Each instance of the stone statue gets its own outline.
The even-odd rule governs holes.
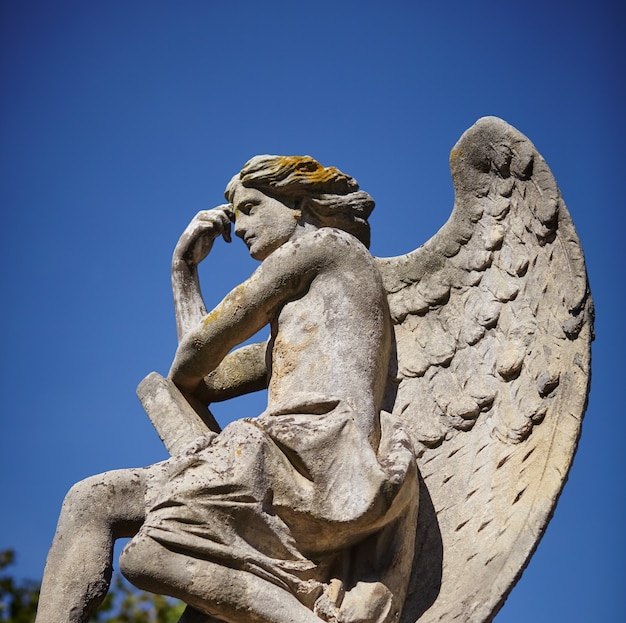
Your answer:
[[[167,379],[153,372],[140,384],[137,394],[173,458],[149,467],[108,472],[76,484],[66,497],[44,575],[37,623],[86,622],[106,593],[111,575],[113,540],[132,536],[120,559],[121,570],[137,587],[179,598],[189,605],[180,622],[370,623],[492,620],[524,568],[551,516],[575,451],[588,391],[593,312],[582,253],[574,228],[548,167],[528,139],[499,119],[483,118],[467,131],[452,151],[450,161],[456,196],[451,218],[429,242],[403,257],[375,258],[370,255],[368,217],[375,204],[352,178],[309,157],[256,156],[227,185],[227,205],[199,213],[182,235],[174,253],[172,278],[180,343]],[[220,235],[229,241],[231,224],[261,266],[208,314],[200,293],[197,268]],[[268,389],[268,406],[260,416],[239,419],[220,431],[207,405],[262,388]],[[272,328],[268,343],[239,346],[268,324]]]

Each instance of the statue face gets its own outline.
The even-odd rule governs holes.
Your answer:
[[[238,185],[233,197],[233,204],[235,211],[235,234],[244,240],[253,258],[262,261],[293,236],[297,229],[300,211],[292,209],[282,202],[266,195],[258,190]]]

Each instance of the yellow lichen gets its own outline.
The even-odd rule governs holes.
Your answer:
[[[278,160],[278,167],[288,167],[294,170],[298,170],[298,174],[313,184],[324,184],[338,176],[342,176],[347,177],[335,167],[324,167],[308,156],[281,156]]]
[[[206,326],[216,321],[220,314],[219,309],[217,308],[207,314],[203,321],[203,325]]]

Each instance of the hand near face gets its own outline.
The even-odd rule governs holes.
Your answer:
[[[232,209],[227,203],[213,209],[201,211],[194,217],[181,236],[175,249],[173,258],[174,262],[181,259],[189,266],[196,266],[207,257],[215,239],[221,235],[226,242],[231,242],[231,223]]]

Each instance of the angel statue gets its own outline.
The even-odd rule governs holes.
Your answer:
[[[167,379],[153,372],[139,386],[138,395],[172,458],[148,467],[107,472],[74,485],[65,500],[44,573],[37,623],[86,623],[108,590],[115,538],[132,537],[120,556],[120,570],[136,587],[182,599],[188,605],[180,623],[412,623],[492,620],[527,563],[550,518],[573,457],[588,392],[593,311],[580,244],[552,174],[530,141],[499,118],[483,118],[465,133],[451,152],[450,163],[456,195],[451,218],[431,240],[405,256],[375,259],[368,251],[373,200],[350,176],[307,157],[256,156],[226,186],[227,204],[199,213],[184,232],[174,251],[172,276],[179,344]],[[260,267],[208,314],[202,299],[197,270],[220,235],[229,241],[231,224]],[[260,415],[236,420],[221,430],[207,407],[212,403],[266,387],[268,406]],[[267,343],[240,346],[268,324],[272,330]]]

